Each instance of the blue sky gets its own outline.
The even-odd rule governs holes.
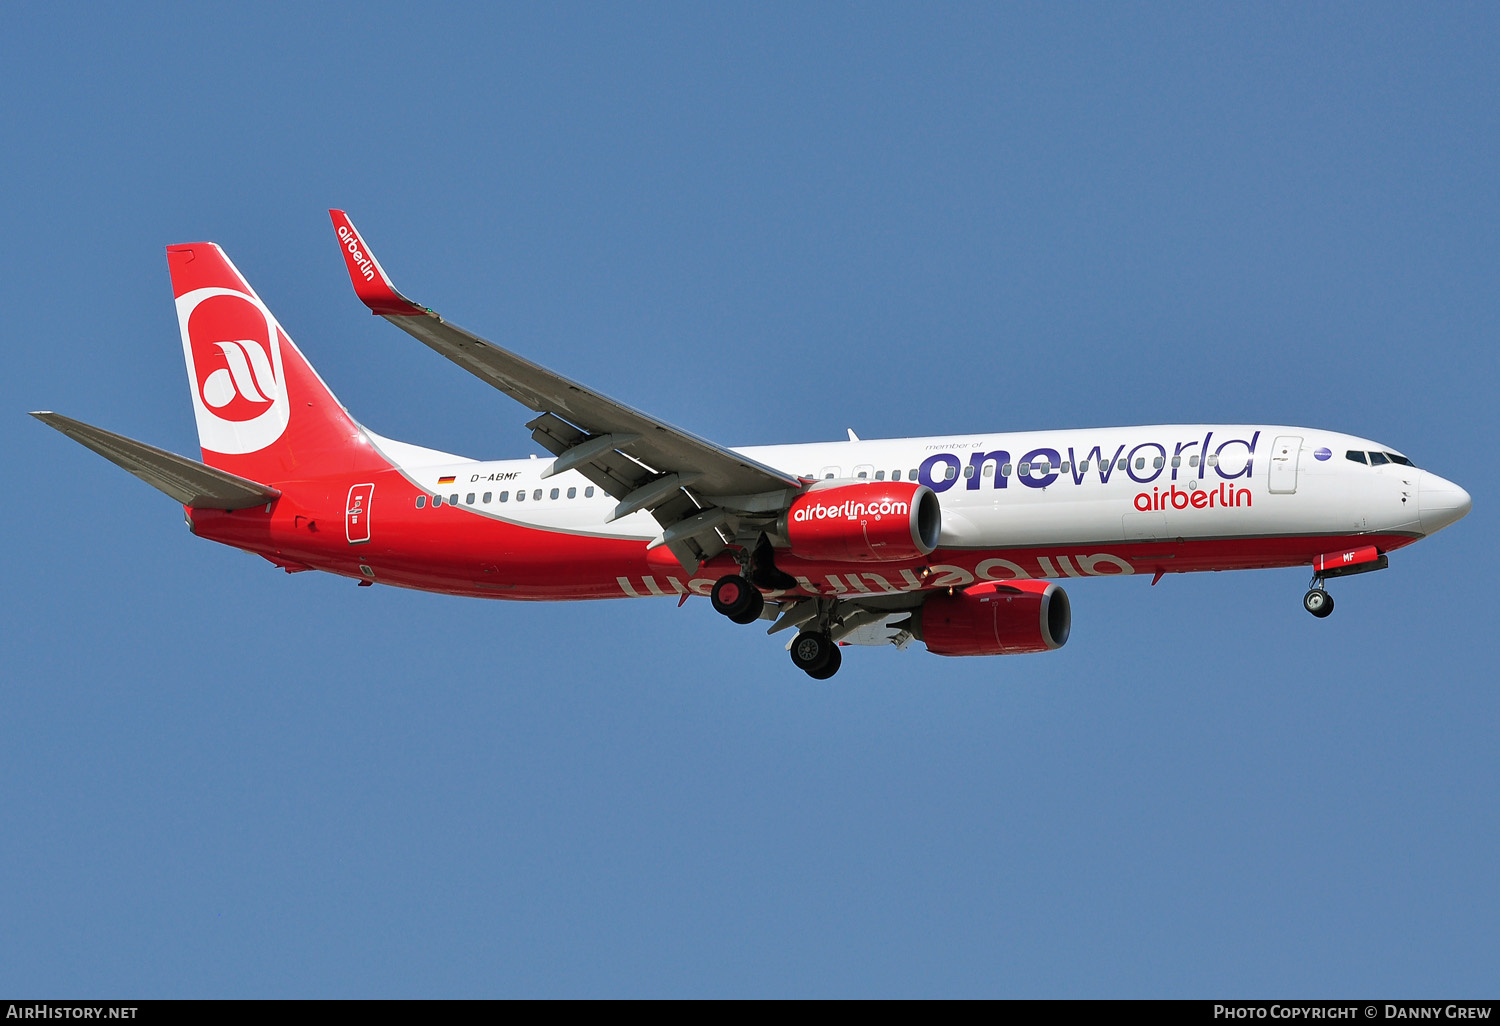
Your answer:
[[[0,68],[0,293],[6,300],[0,427],[10,497],[0,631],[0,993],[63,996],[807,995],[1226,996],[1492,994],[1500,968],[1494,547],[1500,16],[1491,5],[760,5],[372,6],[341,8],[15,7]],[[1137,423],[1262,420],[1344,430],[1380,439],[1473,493],[1474,513],[1372,575],[1335,583],[1338,611],[1324,622],[1302,612],[1303,570],[1072,583],[1074,634],[1056,654],[981,660],[853,649],[833,682],[809,682],[774,641],[691,603],[501,604],[353,586],[192,539],[172,502],[23,414],[49,408],[179,451],[197,452],[163,246],[208,238],[224,246],[353,414],[382,434],[477,457],[525,456],[529,413],[362,310],[350,291],[325,210],[346,207],[405,291],[456,321],[668,420],[728,444]]]

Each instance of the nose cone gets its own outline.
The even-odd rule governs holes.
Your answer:
[[[1419,487],[1419,516],[1422,529],[1426,534],[1430,534],[1459,520],[1471,510],[1472,502],[1469,493],[1461,487],[1433,474],[1424,472]]]

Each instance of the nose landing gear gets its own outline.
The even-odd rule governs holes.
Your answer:
[[[1305,595],[1303,601],[1304,608],[1312,615],[1319,618],[1325,618],[1332,613],[1334,606],[1334,599],[1325,589],[1322,576],[1315,575],[1309,589]]]

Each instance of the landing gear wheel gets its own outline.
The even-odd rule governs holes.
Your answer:
[[[792,660],[798,668],[817,678],[819,673],[831,664],[837,669],[837,664],[833,661],[839,658],[836,646],[828,634],[818,631],[803,631],[796,637],[790,651]]]
[[[738,624],[748,624],[759,618],[764,606],[764,597],[748,580],[735,574],[718,579],[712,590],[711,601],[714,609]]]
[[[815,671],[808,671],[810,677],[817,680],[825,680],[830,678],[839,671],[842,659],[840,648],[835,644],[832,648],[829,660],[823,668]]]
[[[1333,596],[1321,588],[1315,588],[1308,591],[1304,597],[1303,603],[1306,610],[1314,616],[1320,618],[1325,618],[1332,613],[1334,606]]]

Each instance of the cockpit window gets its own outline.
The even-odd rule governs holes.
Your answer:
[[[1398,454],[1391,452],[1387,452],[1383,454],[1393,463],[1404,466],[1415,467],[1415,464],[1407,458]]]
[[[1380,452],[1370,452],[1368,454],[1371,466],[1379,466],[1388,464],[1390,461],[1384,453]]]
[[[1350,450],[1346,452],[1346,458],[1347,460],[1366,465],[1367,461],[1364,451]]]

